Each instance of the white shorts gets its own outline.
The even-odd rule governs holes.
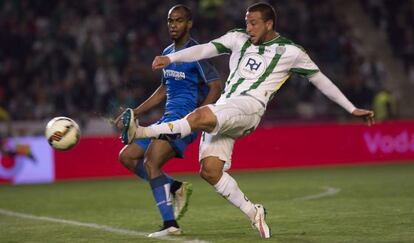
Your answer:
[[[211,133],[203,133],[200,141],[199,156],[200,161],[205,158],[211,156],[216,157],[225,162],[224,170],[230,169],[231,163],[231,158],[235,140],[240,137],[247,135],[256,129],[266,108],[255,99],[249,96],[237,96],[226,99],[219,99],[215,105],[208,105],[211,110],[217,117],[217,125]]]

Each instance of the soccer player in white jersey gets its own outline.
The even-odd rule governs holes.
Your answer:
[[[227,33],[223,36],[208,43],[194,46],[169,55],[156,57],[153,62],[153,69],[160,69],[174,62],[189,62],[212,57],[222,54],[230,54],[229,66],[230,72],[226,85],[225,91],[214,105],[200,107],[182,119],[162,124],[146,127],[137,126],[133,118],[129,119],[128,139],[148,137],[170,139],[185,137],[193,131],[204,130],[200,145],[199,157],[201,165],[201,177],[215,187],[216,191],[241,210],[251,220],[252,224],[259,232],[261,237],[270,238],[271,232],[265,221],[265,211],[262,205],[252,203],[239,188],[237,183],[226,171],[230,168],[232,151],[235,140],[252,132],[258,125],[269,101],[293,72],[305,77],[328,97],[341,106],[354,116],[365,118],[370,125],[373,121],[374,112],[356,108],[341,92],[319,69],[303,49],[277,33],[274,28],[276,16],[273,7],[266,3],[257,3],[248,8],[246,14],[246,29],[234,30]],[[126,118],[131,116],[127,113]]]

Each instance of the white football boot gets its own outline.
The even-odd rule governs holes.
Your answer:
[[[176,191],[174,197],[173,195],[174,215],[176,220],[178,220],[182,218],[187,210],[188,209],[189,199],[192,193],[192,184],[188,182],[183,182],[180,188]]]
[[[124,112],[122,116],[123,127],[121,135],[121,140],[123,144],[131,144],[135,139],[135,135],[137,128],[137,126],[135,122],[135,119],[133,110],[131,108],[127,108]]]
[[[156,238],[161,237],[175,235],[181,235],[182,233],[181,229],[173,226],[166,228],[156,232],[149,234],[148,237],[152,238]]]
[[[268,226],[265,221],[266,215],[266,211],[262,204],[255,204],[256,214],[253,221],[252,222],[252,227],[258,230],[259,233],[262,238],[270,238],[271,236],[271,230]]]

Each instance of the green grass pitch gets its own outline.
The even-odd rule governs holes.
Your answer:
[[[267,240],[261,240],[256,231],[251,228],[248,220],[240,211],[214,192],[213,188],[196,175],[177,176],[177,178],[192,182],[194,191],[191,200],[189,210],[183,219],[179,222],[185,233],[183,236],[164,239],[148,239],[144,235],[158,229],[161,220],[149,189],[149,185],[132,177],[116,179],[60,182],[48,185],[28,185],[18,186],[0,185],[0,242],[186,242],[302,242],[306,243],[323,242],[414,242],[414,163],[402,164],[281,170],[260,172],[244,172],[232,173],[245,193],[252,201],[264,204],[268,212],[267,222],[272,229],[273,237]]]

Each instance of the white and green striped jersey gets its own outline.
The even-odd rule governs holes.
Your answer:
[[[293,72],[303,76],[308,77],[320,71],[316,64],[315,64],[301,47],[296,45],[288,39],[281,36],[259,45],[254,45],[249,41],[249,36],[244,29],[237,29],[229,32],[211,42],[221,54],[225,53],[230,54],[229,66],[230,72],[222,98],[223,96],[227,98],[238,95],[250,95],[267,104],[274,94],[284,83]]]

